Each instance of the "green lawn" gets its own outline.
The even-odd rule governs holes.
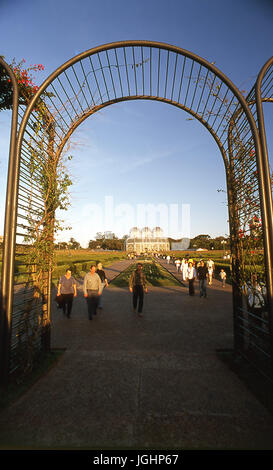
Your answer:
[[[137,262],[141,261],[143,265],[143,271],[146,277],[148,286],[181,286],[181,283],[165,269],[157,263],[151,260],[138,260]],[[131,274],[136,268],[137,263],[134,263],[125,270],[111,282],[111,286],[122,287],[128,287],[129,283],[129,279]]]
[[[53,282],[56,283],[57,281],[67,268],[71,268],[75,276],[79,278],[84,276],[89,269],[91,264],[97,264],[98,261],[101,261],[104,267],[108,266],[119,260],[127,259],[127,253],[124,251],[94,251],[81,249],[79,250],[55,250],[56,264],[53,273]],[[230,268],[230,260],[226,259],[223,259],[224,250],[212,250],[210,251],[199,252],[193,251],[170,251],[169,253],[173,259],[177,257],[182,258],[187,256],[193,258],[196,262],[203,258],[205,261],[210,257],[215,263],[215,274],[218,278],[221,267],[227,272],[227,282],[230,282],[231,275]],[[15,261],[15,268],[16,282],[24,282],[27,278],[25,273],[27,270],[24,261],[24,256],[18,256],[17,254]],[[256,260],[256,272],[261,273],[264,271],[262,256],[260,261]],[[247,258],[245,261],[246,264],[245,269],[251,272],[253,271],[252,260]],[[2,253],[0,253],[0,279],[2,264],[1,259]],[[161,282],[159,276],[157,282]]]
[[[56,266],[53,272],[53,282],[57,281],[67,268],[71,268],[74,275],[78,277],[82,277],[89,271],[91,264],[96,264],[100,261],[104,267],[108,266],[116,262],[127,258],[126,252],[118,251],[100,252],[98,251],[94,252],[90,250],[72,250],[68,251],[63,250],[63,251],[55,251],[56,261]]]
[[[127,254],[123,251],[106,251],[76,250],[55,250],[55,267],[53,273],[52,279],[54,283],[59,279],[62,274],[64,274],[66,269],[71,268],[73,273],[77,277],[83,277],[86,272],[89,271],[91,264],[97,264],[100,260],[104,267],[108,266],[119,260],[127,259]],[[22,255],[15,258],[15,270],[16,282],[25,282],[29,276],[25,274],[27,270],[25,263],[26,256]],[[0,257],[0,277],[1,279],[2,267],[1,252]]]

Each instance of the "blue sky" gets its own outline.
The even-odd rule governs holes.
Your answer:
[[[111,197],[115,208],[127,204],[135,210],[139,204],[160,204],[190,207],[190,236],[205,233],[215,236],[228,234],[226,195],[216,189],[225,189],[225,172],[219,151],[211,136],[200,123],[188,119],[188,114],[160,102],[121,102],[104,109],[84,122],[73,136],[70,152],[73,158],[68,167],[74,183],[71,193],[71,208],[62,216],[73,229],[60,235],[60,239],[67,240],[72,236],[85,245],[100,230],[114,230],[119,236],[129,232],[132,220],[115,218],[113,226],[95,223],[91,205],[97,205],[104,209],[106,197]],[[14,57],[18,61],[24,58],[27,64],[43,63],[45,71],[38,75],[38,85],[60,65],[78,53],[99,45],[115,41],[135,39],[151,40],[169,43],[188,50],[216,64],[239,88],[250,90],[260,69],[273,52],[273,2],[269,0],[190,0],[141,0],[135,1],[125,0],[77,0],[46,0],[0,0],[0,53],[9,64]],[[0,231],[3,233],[4,205],[8,158],[9,130],[9,112],[0,114],[0,216],[1,220]],[[268,104],[266,108],[267,128],[272,127],[272,110]],[[273,147],[270,136],[269,149]]]

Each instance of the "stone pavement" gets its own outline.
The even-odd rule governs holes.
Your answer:
[[[125,259],[116,262],[110,266],[105,267],[103,268],[106,274],[108,281],[110,281],[110,282],[124,270],[133,263],[135,263],[135,261]]]
[[[213,286],[208,288],[208,298],[188,297],[188,286],[150,288],[144,302],[144,317],[140,318],[132,312],[131,295],[128,290],[111,286],[103,292],[103,310],[90,322],[87,317],[86,303],[80,287],[78,296],[73,305],[72,317],[68,320],[54,305],[52,333],[52,348],[66,348],[57,364],[12,405],[0,413],[0,449],[110,449],[115,450],[142,449],[257,449],[273,449],[273,416],[255,397],[219,357],[217,351],[231,349],[233,345],[233,331],[230,287],[222,289],[219,282],[214,281]],[[131,262],[125,261],[108,268],[109,278]]]

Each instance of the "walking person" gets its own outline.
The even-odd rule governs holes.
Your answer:
[[[182,273],[182,279],[183,281],[187,281],[188,279],[188,261],[185,259],[184,261]]]
[[[207,262],[208,271],[209,285],[212,285],[212,281],[214,270],[214,262],[210,257]]]
[[[60,281],[59,279],[57,294],[57,298],[60,298],[63,311],[64,315],[70,318],[72,309],[73,300],[77,295],[77,287],[76,280],[72,277],[72,273],[70,269],[67,269],[65,275],[61,276]]]
[[[213,268],[212,266],[208,266],[208,271],[209,285],[212,285],[213,273]]]
[[[201,259],[200,264],[197,269],[197,275],[199,282],[200,293],[200,297],[204,296],[206,298],[207,296],[206,285],[208,273],[208,269],[205,265],[203,259],[202,261]]]
[[[84,297],[87,299],[88,315],[89,320],[92,320],[93,316],[97,313],[98,300],[102,290],[102,285],[100,277],[96,272],[96,265],[91,265],[90,272],[85,275],[84,280],[83,287]]]
[[[210,257],[207,262],[207,267],[209,267],[207,268],[212,267],[214,271],[214,262]]]
[[[144,297],[144,290],[147,295],[148,290],[147,288],[146,277],[142,270],[142,264],[138,262],[136,270],[131,274],[129,281],[129,289],[132,294],[133,292],[133,308],[135,313],[138,305],[138,314],[141,318],[143,316],[142,313]]]
[[[179,269],[181,264],[181,260],[180,259],[176,259],[175,262],[177,272],[179,272]]]
[[[220,273],[220,277],[222,282],[222,286],[223,288],[225,287],[226,277],[226,273],[223,268],[222,270],[221,268]]]
[[[100,277],[102,285],[101,288],[101,295],[99,296],[98,303],[98,308],[101,309],[102,309],[102,295],[104,287],[109,287],[108,281],[106,277],[106,275],[101,262],[100,261],[97,265],[97,269],[96,272]]]
[[[194,296],[195,292],[194,287],[194,282],[196,278],[196,271],[194,267],[193,268],[193,263],[189,262],[188,267],[188,273],[187,275],[189,283],[189,294],[190,296]]]

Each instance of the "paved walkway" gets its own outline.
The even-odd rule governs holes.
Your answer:
[[[159,258],[157,261],[171,273],[174,277],[180,281],[182,285],[186,287],[187,285],[187,283],[182,281],[182,275],[180,271],[178,273],[176,266],[171,262],[169,263],[164,259]]]
[[[64,317],[60,310],[53,308],[52,347],[66,349],[56,365],[16,402],[0,414],[0,448],[49,449],[113,449],[117,450],[138,449],[273,449],[273,417],[218,356],[217,350],[231,349],[233,345],[233,333],[230,286],[223,290],[217,281],[208,289],[208,299],[188,296],[188,287],[151,288],[145,298],[144,318],[140,318],[132,312],[131,297],[127,289],[110,287],[103,293],[103,310],[90,322],[87,317],[86,303],[80,288],[78,297],[74,302],[71,320]],[[131,262],[125,261],[107,268],[110,277]]]

